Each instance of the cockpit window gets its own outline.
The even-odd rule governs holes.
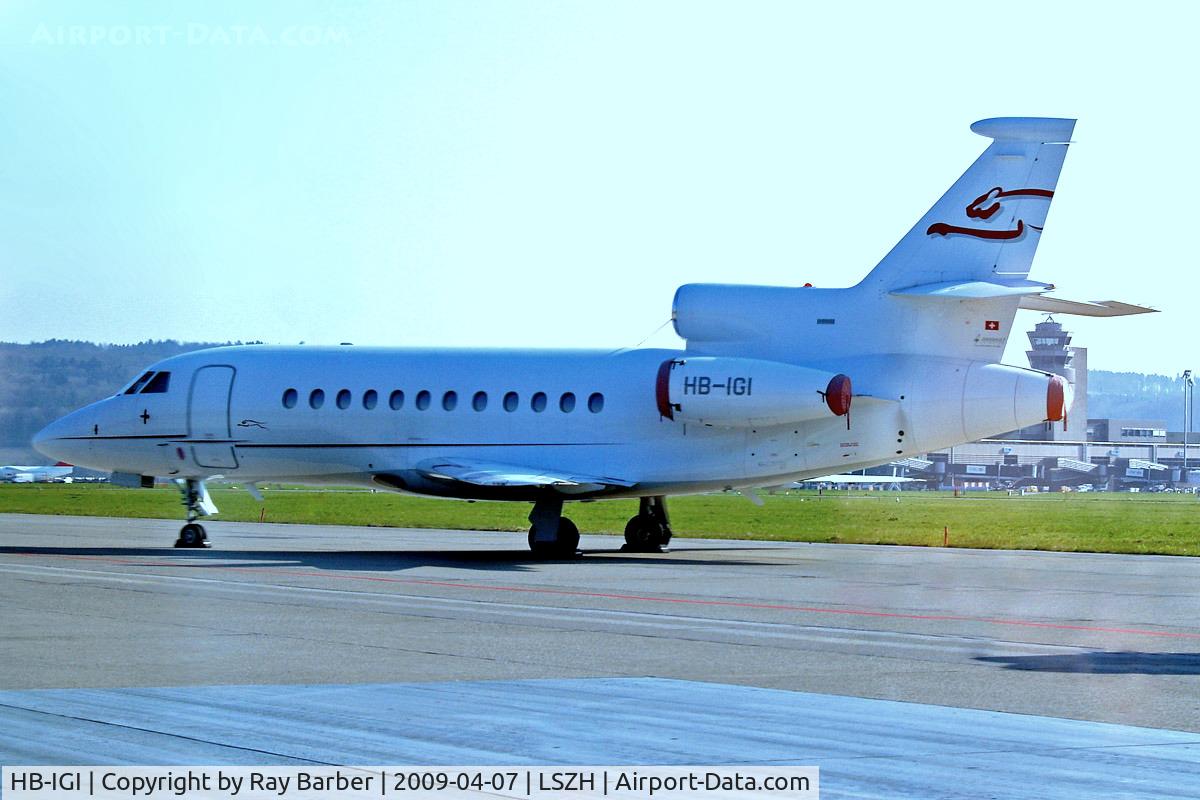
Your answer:
[[[129,395],[138,393],[154,375],[154,371],[147,371],[135,381],[131,384],[124,394]]]
[[[140,394],[165,393],[168,391],[171,373],[167,371],[160,371],[147,383],[141,391]]]

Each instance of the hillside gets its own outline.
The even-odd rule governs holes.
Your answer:
[[[1165,376],[1126,372],[1097,371],[1089,371],[1088,397],[1090,417],[1096,418],[1103,417],[1154,420],[1165,420],[1170,431],[1181,431],[1184,425],[1183,388],[1181,379]]]
[[[50,421],[84,405],[117,392],[149,364],[172,355],[216,345],[211,343],[182,343],[174,341],[150,341],[132,345],[99,345],[87,342],[54,340],[28,344],[0,343],[0,463],[41,463],[45,460],[28,445],[33,434]],[[1165,420],[1172,431],[1183,429],[1182,390],[1179,379],[1165,376],[1095,370],[1089,373],[1089,416]]]

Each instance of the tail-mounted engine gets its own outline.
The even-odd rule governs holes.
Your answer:
[[[853,395],[849,376],[771,361],[730,357],[690,357],[665,361],[659,368],[655,390],[658,410],[662,417],[713,426],[746,427],[757,425],[783,424],[830,417],[848,416]]]

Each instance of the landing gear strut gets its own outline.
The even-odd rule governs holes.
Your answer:
[[[528,536],[529,547],[535,555],[548,558],[570,558],[576,556],[580,535],[577,526],[568,518],[562,516],[563,501],[559,498],[546,498],[537,501],[529,516],[531,526]]]
[[[622,549],[628,552],[647,552],[662,553],[672,537],[672,533],[665,503],[665,496],[641,497],[638,515],[629,520],[624,532],[626,543]]]
[[[187,509],[187,523],[182,528],[178,538],[174,544],[175,548],[205,548],[210,546],[203,526],[195,521],[201,516],[216,513],[216,508],[208,494],[206,486],[202,480],[189,478],[177,482],[180,487],[183,503]]]

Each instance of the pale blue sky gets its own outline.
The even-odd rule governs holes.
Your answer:
[[[1192,240],[1197,169],[1194,40],[1200,15],[1187,3],[491,3],[3,3],[0,18],[0,340],[25,341],[54,337],[126,342],[152,338],[415,345],[629,346],[665,322],[678,284],[705,281],[840,286],[856,283],[987,145],[967,128],[977,118],[1002,115],[1073,116],[1080,120],[1031,277],[1057,283],[1066,298],[1127,300],[1157,306],[1162,315],[1098,321],[1063,318],[1099,368],[1176,373],[1194,365],[1197,294]],[[1007,360],[1023,364],[1024,337]],[[674,335],[662,331],[651,344],[673,345]],[[1023,311],[1022,329],[1040,319]]]

